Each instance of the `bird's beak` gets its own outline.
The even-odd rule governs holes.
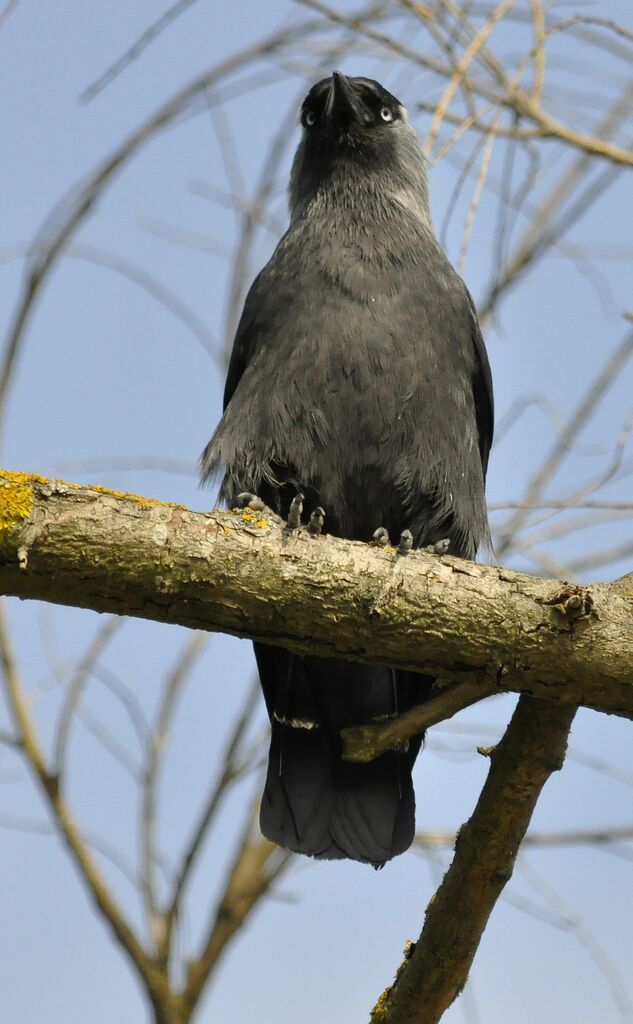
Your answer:
[[[353,120],[364,121],[364,105],[355,92],[349,80],[342,73],[334,71],[325,107],[325,116],[330,119],[335,119],[342,122],[348,122]]]

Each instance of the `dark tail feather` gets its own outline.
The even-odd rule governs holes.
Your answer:
[[[411,740],[407,752],[391,751],[366,765],[342,761],[340,731],[346,725],[362,724],[385,715],[394,714],[424,700],[433,681],[426,676],[328,659],[302,658],[281,649],[254,645],[271,724],[271,741],[267,778],[259,817],[263,834],[285,848],[319,858],[350,858],[378,866],[410,847],[414,832],[415,802],[410,773],[422,739]]]

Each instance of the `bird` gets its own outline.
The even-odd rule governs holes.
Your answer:
[[[309,521],[312,536],[325,524],[330,535],[385,545],[385,538],[401,538],[396,558],[423,546],[471,560],[489,537],[484,489],[494,420],[491,371],[473,300],[436,239],[430,214],[426,162],[404,105],[376,80],[336,72],[312,86],[300,110],[301,137],[292,166],[289,185],[289,227],[249,290],[236,333],[226,380],[223,415],[200,459],[203,483],[223,472],[220,495],[230,508],[254,496],[294,528]],[[296,653],[255,641],[254,650],[271,728],[268,768],[260,810],[261,833],[284,848],[319,859],[360,861],[378,868],[410,847],[415,833],[415,801],[411,771],[423,741],[421,735],[365,764],[342,759],[341,729],[393,717],[428,698],[434,679],[421,673]]]

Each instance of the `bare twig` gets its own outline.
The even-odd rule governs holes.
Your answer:
[[[4,410],[8,390],[23,334],[42,287],[62,250],[74,232],[89,213],[111,179],[156,133],[171,124],[198,98],[212,87],[257,59],[271,54],[313,30],[314,23],[305,23],[280,32],[274,33],[263,40],[236,53],[195,78],[161,106],[135,130],[127,136],[105,161],[81,182],[55,207],[33,244],[34,257],[27,267],[21,296],[9,332],[0,373],[0,421]]]
[[[534,262],[535,258],[549,249],[601,193],[615,181],[620,173],[618,167],[609,167],[602,171],[597,180],[590,183],[583,194],[577,196],[575,204],[555,223],[554,216],[571,197],[592,166],[590,155],[583,151],[565,171],[539,206],[533,217],[533,223],[518,242],[513,256],[497,276],[484,300],[479,305],[480,318],[485,321],[492,312],[502,294],[516,282]],[[602,138],[610,138],[630,113],[633,100],[633,81],[631,81],[618,97],[596,128],[596,134]]]
[[[607,845],[628,840],[633,840],[633,826],[615,826],[610,828],[582,829],[562,831],[543,832],[529,831],[525,836],[522,842],[522,848],[531,846],[540,847],[560,847],[593,845],[598,846]],[[416,834],[415,841],[416,845],[423,847],[453,848],[457,837],[456,832],[430,831],[423,831]]]
[[[545,32],[545,16],[541,0],[530,0],[532,12],[534,29],[534,59],[535,65],[534,82],[531,96],[536,103],[540,102],[544,86],[546,65]]]
[[[496,139],[496,127],[499,119],[497,117],[492,125],[484,146],[480,168],[475,187],[469,207],[463,230],[459,256],[457,266],[458,272],[462,272],[474,224],[476,214],[489,170],[491,157]]]
[[[169,737],[171,722],[178,698],[189,675],[209,640],[204,633],[194,632],[187,640],[175,665],[165,680],[162,697],[155,726],[148,740],[141,796],[140,837],[142,890],[149,931],[154,950],[158,952],[163,942],[166,925],[164,915],[160,913],[155,871],[158,860],[156,843],[157,793],[160,772]]]
[[[56,474],[65,475],[134,472],[157,472],[189,477],[198,476],[193,461],[189,462],[183,459],[172,458],[147,454],[135,456],[106,456],[56,462],[52,468]]]
[[[180,863],[167,908],[164,915],[165,925],[161,954],[165,957],[170,946],[173,928],[180,912],[184,893],[203,843],[229,784],[238,777],[237,757],[245,734],[256,708],[259,692],[259,680],[255,676],[248,691],[242,711],[229,738],[220,761],[220,774],[207,798],[202,812]]]
[[[443,118],[456,92],[470,65],[480,51],[496,25],[513,5],[516,0],[501,0],[475,35],[466,49],[447,85],[443,95],[438,104],[425,141],[423,146],[423,150],[426,156],[431,152],[440,129]]]
[[[585,949],[605,978],[624,1024],[629,1024],[633,1019],[633,1004],[630,1000],[624,980],[611,957],[590,930],[578,916],[572,912],[560,895],[534,868],[523,856],[517,863],[517,868],[531,887],[543,897],[547,904],[562,920],[567,928]]]
[[[79,98],[79,102],[88,103],[122,73],[167,27],[175,21],[177,17],[196,2],[196,0],[179,0],[165,11],[162,15],[146,28],[137,40],[96,80],[83,90]]]
[[[550,26],[547,31],[547,36],[550,37],[558,33],[579,27],[588,25],[603,28],[613,33],[620,38],[628,42],[633,43],[633,32],[613,20],[591,15],[573,15]]]
[[[117,868],[135,890],[139,891],[139,879],[133,867],[118,849],[102,837],[83,831],[80,838],[86,845],[97,852]],[[3,829],[31,834],[50,836],[57,836],[58,831],[52,824],[9,815],[0,815],[0,828]]]
[[[0,602],[0,655],[8,701],[27,761],[34,774],[44,798],[52,814],[58,829],[105,923],[112,929],[144,984],[151,990],[156,990],[158,980],[142,946],[106,884],[97,865],[84,842],[62,797],[56,775],[48,769],[34,728],[23,692],[9,638],[4,609],[4,602]]]
[[[344,744],[343,758],[350,760],[362,762],[371,760],[390,749],[396,748],[412,737],[439,722],[447,720],[457,713],[495,692],[492,686],[486,694],[480,686],[467,683],[451,685],[423,704],[415,707],[386,723],[376,723],[368,725],[344,728],[341,733]]]
[[[18,6],[19,0],[8,0],[8,1],[3,9],[0,13],[0,29],[3,24]]]
[[[547,457],[528,483],[521,504],[530,504],[540,501],[543,491],[555,473],[571,445],[630,357],[633,352],[633,332],[628,334],[608,359],[577,405],[560,437],[556,440]],[[500,531],[500,540],[497,550],[498,558],[503,557],[525,520],[527,509],[518,507]]]
[[[188,1005],[195,1005],[211,973],[233,937],[242,926],[255,905],[266,895],[274,883],[286,869],[292,857],[290,852],[279,848],[263,837],[253,835],[253,828],[258,814],[259,792],[248,816],[246,826],[231,867],[222,896],[201,947],[199,954],[190,961],[183,995]]]
[[[125,619],[110,615],[103,622],[78,665],[76,670],[67,687],[66,695],[59,718],[54,746],[53,761],[55,774],[62,786],[65,772],[66,754],[72,721],[77,709],[83,690],[96,663],[112,639],[125,623]]]
[[[517,502],[489,503],[489,511],[514,510],[518,509],[527,510],[569,510],[588,509],[609,510],[626,512],[633,511],[633,502],[606,501],[594,500],[575,502],[568,500],[551,501],[545,500],[538,502]]]

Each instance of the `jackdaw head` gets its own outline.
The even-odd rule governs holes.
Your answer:
[[[303,134],[293,163],[289,193],[291,217],[297,217],[315,197],[336,193],[344,201],[349,201],[351,188],[358,195],[371,192],[401,197],[405,206],[415,208],[419,215],[429,220],[425,161],[415,132],[409,123],[407,113],[400,101],[375,80],[359,77],[349,78],[335,71],[332,76],[314,85],[302,105],[300,118]]]

